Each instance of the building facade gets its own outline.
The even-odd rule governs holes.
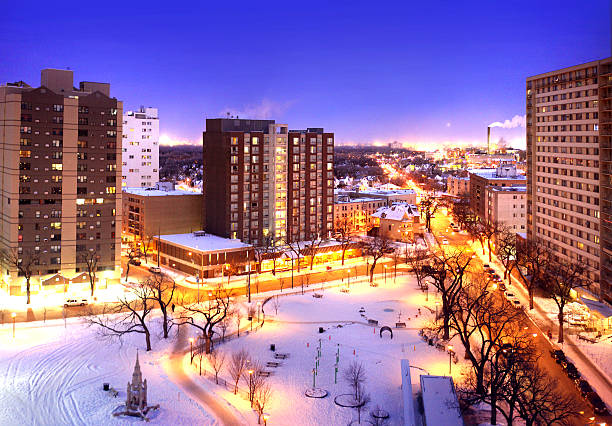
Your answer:
[[[470,196],[470,180],[469,176],[452,176],[452,175],[447,178],[447,193],[456,197],[466,198]]]
[[[514,163],[502,164],[496,168],[486,169],[473,169],[469,171],[470,183],[470,205],[472,209],[480,219],[486,222],[488,218],[487,212],[489,203],[487,198],[488,192],[487,187],[492,186],[503,187],[525,186],[526,180],[525,175],[519,174]]]
[[[522,233],[526,232],[526,186],[521,186],[511,187],[487,186],[487,212],[486,221],[489,223],[499,223],[508,227],[516,233],[520,232]]]
[[[148,239],[156,235],[189,233],[200,229],[202,224],[202,194],[189,191],[178,190],[173,188],[165,188],[158,184],[156,188],[123,188],[123,220],[122,229],[124,238],[132,240]]]
[[[418,235],[422,236],[423,232],[422,225],[420,221],[420,214],[416,206],[402,203],[398,203],[390,207],[380,207],[372,216],[375,221],[375,225],[378,229],[378,235],[383,236],[398,241],[411,241]]]
[[[203,139],[204,187],[203,194],[204,226],[207,231],[216,235],[240,240],[253,245],[262,245],[267,237],[278,243],[310,238],[314,235],[327,236],[333,228],[333,133],[326,133],[321,129],[308,129],[304,131],[289,131],[287,125],[276,123],[272,120],[207,119]]]
[[[344,226],[343,221],[346,221],[350,231],[356,234],[365,234],[374,226],[372,218],[372,214],[376,212],[379,208],[387,205],[385,200],[374,198],[352,198],[348,195],[341,195],[336,197],[334,208],[334,226]]]
[[[69,278],[85,270],[84,255],[94,251],[99,256],[98,275],[110,278],[117,278],[120,272],[121,188],[121,132],[122,102],[110,97],[110,85],[106,83],[81,82],[78,89],[73,86],[73,72],[68,70],[43,69],[41,73],[41,87],[35,88],[21,82],[0,86],[0,139],[2,194],[0,225],[0,250],[16,253],[23,263],[28,258],[35,259],[31,274],[42,282],[50,275],[60,274]],[[5,262],[2,273],[5,288],[13,294],[22,294],[24,280],[20,278],[16,267]]]
[[[558,259],[565,261],[580,259],[588,265],[590,278],[599,284],[601,295],[612,301],[612,78],[612,57],[529,77],[526,81],[527,147],[527,233],[530,240],[538,241],[550,248]]]
[[[153,187],[155,183],[159,181],[159,118],[157,108],[142,107],[137,111],[127,111],[123,116],[122,171],[122,187],[134,188],[139,187]]]

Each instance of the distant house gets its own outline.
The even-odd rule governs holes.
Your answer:
[[[417,206],[410,204],[399,203],[388,207],[380,207],[372,216],[374,223],[378,228],[378,234],[394,240],[401,241],[412,239],[416,235],[422,235],[422,225],[420,221],[420,216]]]

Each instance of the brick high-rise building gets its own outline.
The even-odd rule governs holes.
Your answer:
[[[529,77],[526,81],[527,145],[527,220],[528,238],[546,244],[560,260],[582,259],[589,267],[589,276],[598,283],[601,296],[612,300],[612,78],[612,57]]]
[[[333,151],[334,135],[319,129],[289,131],[287,125],[276,123],[272,120],[227,119],[206,119],[206,130],[203,135],[204,189],[204,215],[205,229],[209,232],[224,237],[236,238],[255,245],[262,244],[266,238],[273,238],[276,244],[311,238],[315,234],[325,238],[333,228]]]
[[[95,249],[99,257],[98,268],[98,278],[118,277],[120,261],[121,201],[121,134],[122,102],[110,97],[110,85],[106,83],[80,82],[79,88],[73,88],[73,71],[46,69],[41,71],[41,87],[34,88],[21,81],[0,86],[0,172],[2,195],[0,225],[0,251],[16,253],[20,257],[30,256],[35,259],[32,284],[37,284],[51,274],[59,273],[68,280],[86,270],[82,255]],[[12,293],[19,294],[23,284],[15,267],[4,261],[2,275],[5,285]]]

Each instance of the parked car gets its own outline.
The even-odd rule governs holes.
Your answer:
[[[84,298],[73,298],[69,299],[66,299],[64,304],[64,308],[65,307],[84,306],[88,304],[88,299]]]
[[[565,355],[563,351],[559,349],[551,351],[551,356],[558,362],[556,363],[560,363],[560,360],[564,360],[566,359]]]
[[[586,397],[589,402],[592,406],[595,413],[601,415],[607,415],[609,414],[607,408],[605,404],[601,399],[598,394],[594,392],[589,392]]]
[[[148,268],[149,272],[156,274],[161,274],[161,268],[156,266],[152,266]]]
[[[128,262],[131,264],[136,266],[140,266],[141,265],[141,261],[138,259],[132,259]]]
[[[505,294],[506,298],[509,299],[509,300],[514,298],[515,296],[514,294],[508,291],[506,291]]]
[[[583,397],[586,397],[586,395],[592,392],[593,392],[593,390],[589,383],[585,380],[581,378],[578,378],[574,380],[576,384],[578,388],[578,389]]]
[[[516,299],[515,299],[511,301],[511,304],[516,308],[520,308],[522,306],[520,301]]]
[[[579,379],[580,375],[577,369],[573,363],[569,362],[567,362],[564,368],[565,368],[567,374],[570,379],[574,380]]]
[[[449,242],[445,237],[442,241],[443,246],[444,245],[448,245],[449,243]]]
[[[490,265],[488,264],[483,264],[483,266],[484,270],[488,270],[490,267]]]
[[[508,289],[506,287],[503,283],[499,283],[501,284],[498,284],[498,288],[502,291],[504,292]]]

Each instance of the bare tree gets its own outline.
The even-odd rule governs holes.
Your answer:
[[[130,243],[126,254],[127,254],[128,259],[126,269],[125,281],[127,282],[129,277],[130,265],[131,265],[133,260],[139,258],[141,253],[140,254],[140,250],[136,247],[134,243]]]
[[[224,341],[227,330],[228,330],[231,323],[234,318],[235,313],[235,309],[232,308],[223,319],[219,322],[218,327],[220,328],[222,341]]]
[[[529,310],[533,309],[534,305],[533,299],[535,290],[538,285],[542,284],[545,270],[550,258],[550,252],[544,246],[537,242],[532,240],[517,242],[516,255],[516,260],[517,270],[521,277],[522,281],[528,290],[529,298]]]
[[[276,266],[280,251],[279,248],[280,240],[276,240],[273,235],[269,234],[268,236],[264,237],[263,241],[263,245],[256,248],[255,253],[257,257],[257,260],[260,266],[264,260],[272,260],[273,265],[272,274],[275,275],[276,273]]]
[[[275,312],[275,315],[278,315],[278,311],[280,307],[281,303],[279,298],[278,295],[273,297],[272,296],[271,303],[273,308]]]
[[[585,263],[576,259],[569,261],[561,260],[548,262],[544,275],[545,285],[550,292],[550,296],[556,304],[558,308],[559,334],[558,343],[564,343],[564,310],[567,304],[573,300],[577,295],[576,290],[590,287],[591,281],[587,274],[588,268]]]
[[[354,228],[353,224],[349,218],[339,218],[335,223],[334,231],[335,235],[335,239],[339,242],[342,252],[342,265],[346,264],[345,263],[345,254],[347,250],[353,242],[354,236]]]
[[[365,243],[365,249],[366,255],[371,255],[373,260],[369,270],[370,279],[370,283],[374,282],[373,281],[373,277],[376,265],[379,259],[394,252],[392,241],[387,237],[382,235],[378,235],[371,238]]]
[[[482,235],[487,241],[487,246],[488,252],[489,262],[492,262],[492,246],[491,248],[492,241],[496,239],[501,230],[501,224],[497,221],[491,220],[487,220],[489,221],[483,222],[481,227],[480,227]]]
[[[148,261],[148,256],[150,252],[153,247],[155,241],[157,240],[155,235],[150,233],[146,233],[142,235],[141,234],[140,243],[140,249],[143,255],[144,255],[145,263],[149,262]]]
[[[240,333],[240,327],[241,321],[243,317],[242,311],[241,311],[240,307],[235,307],[237,308],[232,311],[233,312],[233,316],[236,323],[237,336],[239,337]]]
[[[261,373],[264,371],[263,365],[257,360],[247,360],[246,367],[244,372],[242,378],[248,388],[249,392],[248,393],[250,403],[251,401],[251,406],[254,406],[254,399],[256,394],[261,387],[263,387],[268,377]]]
[[[364,386],[367,380],[365,370],[362,363],[355,361],[350,364],[344,372],[344,379],[348,384],[352,391],[354,406],[358,414],[358,423],[360,423],[361,417],[361,412],[366,405],[370,402],[370,396],[365,390]]]
[[[437,289],[440,294],[442,301],[443,333],[443,339],[447,341],[450,337],[450,325],[453,312],[453,308],[460,294],[465,276],[472,259],[465,247],[457,247],[449,250],[440,250],[432,255],[432,260],[429,265],[424,266],[426,276],[430,278],[433,286]]]
[[[313,270],[314,261],[319,247],[323,243],[323,239],[320,235],[318,228],[316,231],[310,233],[308,241],[303,242],[304,246],[303,253],[304,253],[310,256],[309,267],[310,265],[310,270]]]
[[[227,315],[230,310],[231,302],[232,290],[220,286],[212,292],[212,298],[207,301],[187,303],[182,308],[182,310],[174,322],[180,325],[187,324],[199,330],[205,343],[205,353],[208,354],[212,351],[212,340],[214,332],[214,327],[222,321]]]
[[[151,350],[151,335],[148,323],[148,317],[154,308],[154,299],[151,288],[143,282],[141,282],[131,287],[128,294],[119,296],[117,303],[112,305],[104,304],[101,314],[95,314],[92,308],[89,312],[89,316],[85,319],[89,325],[99,327],[99,333],[102,337],[122,339],[126,335],[133,333],[143,334],[145,338],[147,352]]]
[[[271,385],[268,383],[264,383],[254,392],[254,404],[256,411],[258,414],[258,425],[261,421],[261,418],[265,412],[265,408],[270,405],[269,404],[272,398],[273,392]]]
[[[421,200],[419,205],[421,212],[425,217],[425,223],[427,232],[431,232],[431,220],[434,216],[438,208],[438,203],[435,198],[432,194],[426,194]]]
[[[512,231],[508,226],[501,225],[496,240],[496,251],[498,259],[500,260],[504,267],[504,279],[508,278],[508,283],[511,283],[511,273],[516,264],[516,246],[517,240],[516,233]]]
[[[145,280],[145,285],[150,288],[153,301],[157,303],[162,313],[163,338],[168,338],[169,332],[172,322],[168,317],[168,308],[172,305],[177,287],[175,281],[170,277],[165,274],[152,274]]]
[[[95,249],[92,248],[83,253],[79,255],[79,262],[85,264],[86,270],[90,284],[90,289],[92,298],[94,295],[95,287],[98,264],[100,257]]]
[[[17,269],[19,275],[25,277],[26,287],[26,295],[27,299],[26,304],[30,305],[31,299],[31,278],[34,273],[34,266],[39,264],[40,256],[38,252],[29,250],[24,250],[20,253],[18,249],[14,248],[15,249],[4,249],[0,254],[4,262],[10,266]]]
[[[246,349],[242,348],[236,352],[232,353],[230,360],[229,359],[228,371],[233,380],[234,384],[234,394],[236,394],[238,389],[238,384],[243,375],[246,370],[248,361],[250,357],[249,353]]]
[[[302,256],[303,252],[302,244],[298,241],[292,241],[294,242],[289,242],[287,245],[289,249],[293,254],[292,259],[292,272],[293,270],[293,263],[297,261],[297,272],[299,273],[301,269],[300,268],[300,257]]]
[[[424,282],[428,271],[427,266],[429,263],[429,258],[430,256],[427,250],[423,249],[415,249],[411,254],[411,255],[407,257],[406,262],[409,266],[414,274],[417,280],[418,285],[421,290],[425,291],[428,285]]]
[[[206,355],[208,362],[213,369],[215,373],[215,381],[218,385],[218,376],[225,364],[226,358],[225,353],[219,350],[216,350]]]

